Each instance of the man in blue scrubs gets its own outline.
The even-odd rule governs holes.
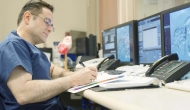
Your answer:
[[[52,64],[48,60],[44,53],[37,49],[35,45],[41,43],[45,43],[47,39],[49,34],[54,30],[53,23],[53,6],[41,0],[31,0],[25,4],[20,13],[18,18],[17,25],[18,25],[17,30],[12,31],[0,44],[0,95],[1,103],[6,110],[64,110],[58,96],[61,93],[74,86],[79,85],[88,84],[97,77],[97,71],[95,67],[87,67],[83,69],[76,72],[68,72],[63,69]]]

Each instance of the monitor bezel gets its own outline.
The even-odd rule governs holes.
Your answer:
[[[162,23],[161,28],[161,33],[162,39],[161,37],[162,41],[162,53],[164,57],[166,55],[165,50],[165,43],[164,39],[165,41],[164,30],[164,14],[166,14],[181,10],[189,7],[190,9],[190,2],[185,4],[184,4],[168,9],[161,12],[161,25]]]
[[[152,15],[145,17],[141,19],[137,20],[137,39],[139,37],[138,34],[138,23],[141,21],[151,18],[155,16],[160,16],[160,31],[162,31],[161,29],[162,26],[161,21],[161,12],[157,12],[159,13],[156,13]],[[139,54],[139,41],[137,41],[138,45],[137,49],[138,47],[138,56],[139,64],[147,65],[151,65],[155,62],[151,63],[140,63]],[[163,57],[162,46],[162,32],[161,33],[161,57]]]
[[[117,45],[117,29],[124,26],[128,25],[132,25],[132,35],[130,36],[133,36],[133,45],[132,43],[133,48],[133,52],[134,52],[132,56],[130,56],[134,59],[133,60],[132,62],[124,62],[120,61],[120,65],[122,66],[123,65],[137,65],[138,63],[138,50],[136,49],[138,49],[137,45],[138,47],[137,43],[138,39],[137,38],[137,20],[133,20],[117,25],[115,29],[116,37],[116,47]],[[117,57],[118,51],[116,51],[116,55],[118,60],[118,55]],[[118,50],[117,48],[116,50]]]

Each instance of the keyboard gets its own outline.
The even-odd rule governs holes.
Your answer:
[[[128,76],[121,78],[117,80],[107,83],[101,84],[98,86],[109,89],[124,88],[140,87],[150,86],[154,83],[158,83],[156,84],[154,85],[158,85],[157,87],[159,87],[159,84],[160,83],[159,80],[155,79],[157,78],[149,77],[144,77],[134,76],[136,77],[132,76]]]
[[[105,70],[104,72],[110,75],[118,75],[124,73],[126,71],[116,70]]]
[[[172,82],[165,84],[165,87],[169,88],[174,89],[185,91],[190,91],[190,79],[185,79],[187,80],[181,80]]]
[[[149,66],[143,66],[135,65],[133,66],[123,66],[116,68],[116,70],[125,71],[125,73],[124,74],[128,76],[140,76],[144,77],[145,76],[145,72],[149,69]]]

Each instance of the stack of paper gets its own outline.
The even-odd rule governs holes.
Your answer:
[[[99,74],[96,79],[97,80],[95,80],[91,83],[84,85],[80,86],[76,86],[67,90],[68,92],[75,93],[82,91],[87,89],[101,84],[106,83],[117,80],[125,76],[123,75],[109,75],[105,73],[99,73]]]

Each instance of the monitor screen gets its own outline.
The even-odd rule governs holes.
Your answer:
[[[116,59],[116,38],[115,31],[115,27],[112,28],[110,28],[102,31],[102,43],[103,57],[104,58],[112,54],[115,56]]]
[[[160,13],[159,13],[148,17],[146,17],[140,20],[138,20],[138,41],[139,59],[139,64],[152,64],[156,61],[162,57],[161,44],[161,26]]]
[[[163,48],[164,55],[168,55],[172,53],[177,53],[180,61],[181,60],[190,61],[190,3],[183,5],[170,9],[167,10],[162,12],[163,25],[162,30],[163,28],[163,35],[162,33],[164,45],[164,50]]]
[[[136,31],[137,27],[136,22],[134,19],[133,21],[127,22],[117,26],[116,29],[116,36],[117,46],[116,44],[117,50],[117,55],[116,53],[117,59],[119,59],[121,63],[126,64],[135,64],[139,63],[137,61],[137,38],[136,33],[137,33]]]

